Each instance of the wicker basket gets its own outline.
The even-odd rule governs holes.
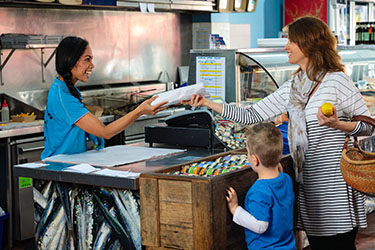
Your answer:
[[[349,135],[347,135],[345,143],[343,148],[341,161],[340,166],[343,178],[351,187],[367,195],[371,196],[375,196],[375,153],[363,151],[363,150],[359,148],[357,137],[354,137],[354,147],[348,147]],[[375,120],[369,117],[365,116],[355,116],[353,120],[365,122],[375,127]]]

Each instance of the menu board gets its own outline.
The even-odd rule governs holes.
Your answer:
[[[206,92],[210,99],[220,99],[225,100],[225,57],[201,57],[197,56],[196,59],[196,84],[202,83],[206,90]]]

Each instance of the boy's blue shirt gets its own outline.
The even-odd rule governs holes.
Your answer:
[[[258,220],[265,221],[269,223],[267,230],[262,234],[255,233],[245,228],[245,236],[248,249],[256,250],[259,249],[280,249],[291,250],[296,249],[295,238],[293,232],[293,214],[294,196],[292,180],[287,174],[280,172],[279,176],[273,179],[261,179],[256,181],[249,190],[246,196],[245,203],[245,209]]]

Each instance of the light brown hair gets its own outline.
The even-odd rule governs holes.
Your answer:
[[[277,166],[280,161],[282,157],[283,145],[283,140],[281,131],[272,123],[258,123],[247,127],[246,126],[245,133],[247,140],[247,149],[250,155],[256,154],[263,166],[268,167],[273,167]]]
[[[331,72],[336,72],[345,71],[344,65],[342,64],[341,59],[336,48],[337,44],[337,41],[332,32],[327,24],[318,18],[309,16],[305,16],[298,19],[291,23],[287,27],[289,41],[296,43],[308,60],[306,72],[309,79],[316,82],[321,82],[326,73]],[[301,67],[294,73],[296,74],[301,71]]]

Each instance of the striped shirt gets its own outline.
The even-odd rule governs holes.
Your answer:
[[[363,195],[347,185],[341,176],[340,164],[342,149],[345,139],[345,135],[343,131],[319,125],[316,115],[320,106],[325,102],[331,102],[336,108],[339,119],[343,121],[357,115],[370,115],[363,99],[359,91],[348,76],[342,72],[336,72],[327,74],[320,85],[307,104],[305,108],[306,123],[308,140],[308,147],[303,168],[303,184],[299,185],[299,191],[297,197],[298,212],[297,227],[307,232],[311,236],[329,236],[350,231],[354,227],[367,227]],[[224,104],[222,116],[244,124],[251,124],[271,119],[288,111],[288,106],[291,82],[287,80],[279,89],[262,100],[249,107],[237,107],[233,105]],[[373,128],[365,123],[359,122],[350,135],[370,135]]]

